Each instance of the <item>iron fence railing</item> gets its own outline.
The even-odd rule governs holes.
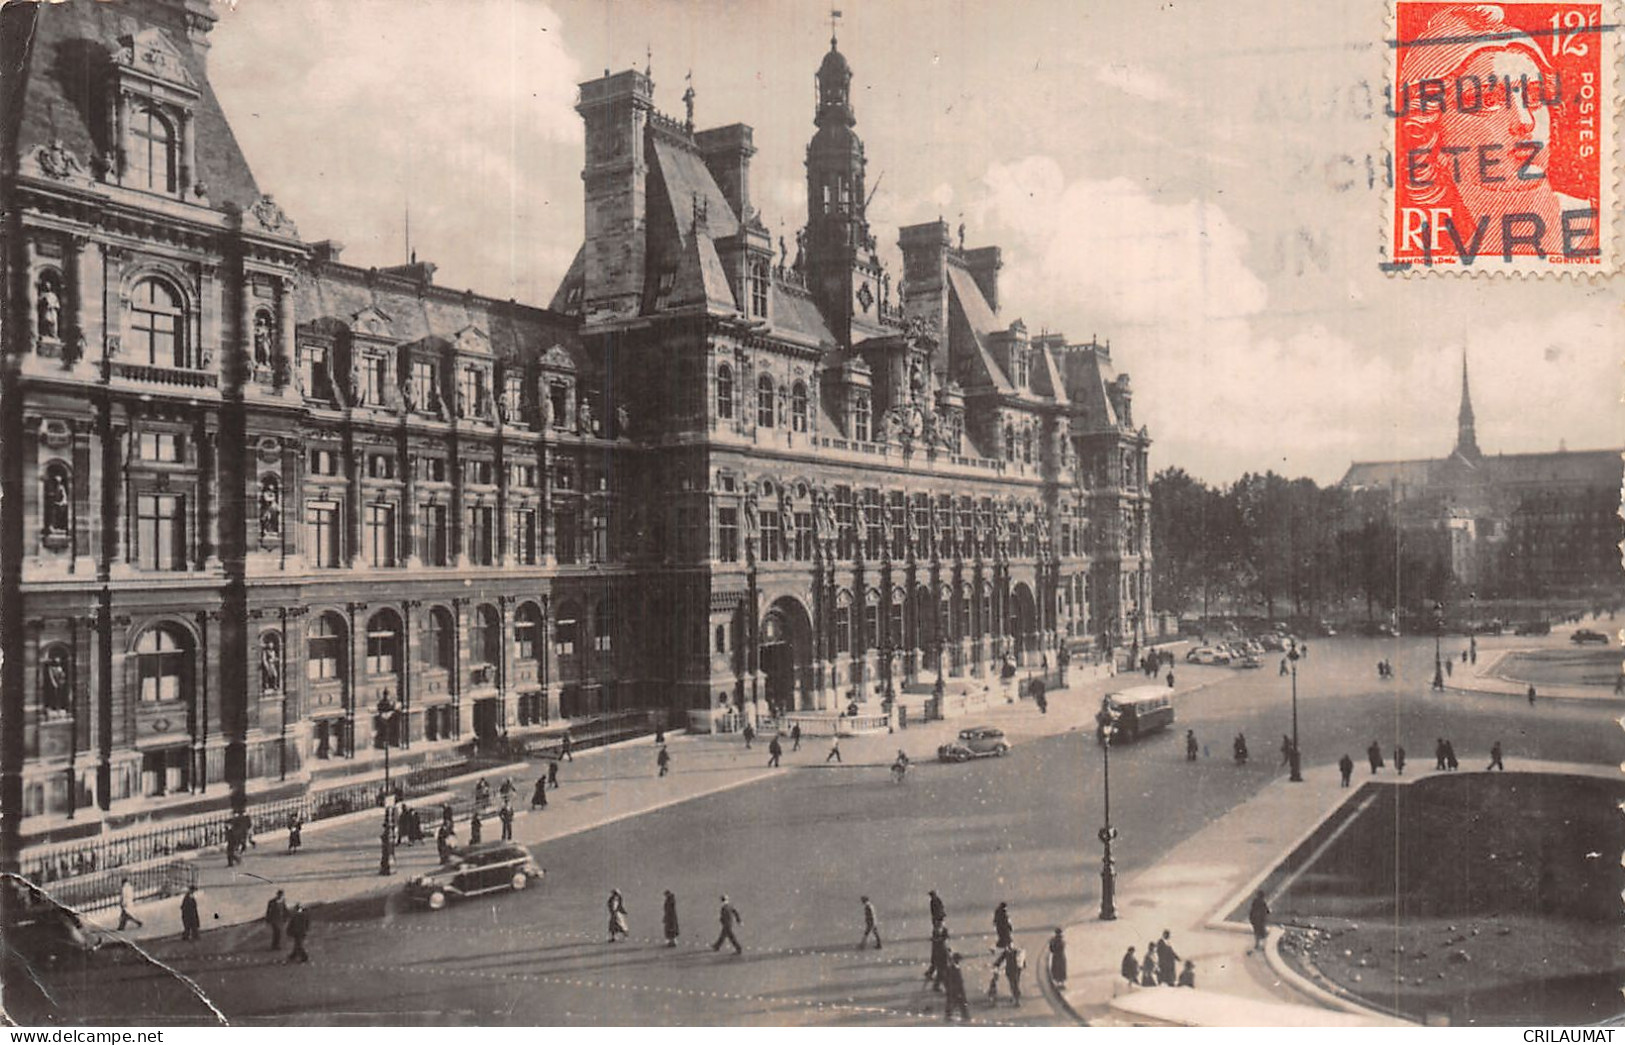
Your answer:
[[[45,890],[55,902],[81,913],[118,907],[122,882],[127,879],[131,882],[136,900],[150,900],[178,896],[190,886],[197,884],[198,876],[195,860],[166,859],[126,868],[109,870],[52,883]]]

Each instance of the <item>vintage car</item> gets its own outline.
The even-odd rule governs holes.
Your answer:
[[[1232,668],[1251,669],[1257,669],[1262,667],[1261,660],[1255,655],[1248,653],[1231,661],[1230,665]]]
[[[1010,748],[1003,731],[992,727],[983,726],[967,728],[961,731],[955,740],[939,746],[938,757],[940,761],[964,762],[974,758],[1003,756]]]
[[[465,898],[505,890],[522,890],[532,881],[539,881],[545,873],[525,847],[512,842],[490,842],[455,850],[446,863],[428,873],[414,877],[405,884],[409,899],[423,903],[431,910],[441,910],[450,898]]]
[[[1221,645],[1217,647],[1197,647],[1187,652],[1186,661],[1192,663],[1211,665],[1221,665],[1226,664],[1231,660],[1231,655],[1226,647]]]
[[[1590,629],[1582,628],[1573,632],[1571,636],[1571,642],[1578,644],[1594,643],[1607,645],[1609,640],[1606,635]]]

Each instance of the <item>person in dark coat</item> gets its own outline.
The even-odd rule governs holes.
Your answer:
[[[491,798],[491,788],[487,781],[482,777],[477,780],[474,792],[475,806],[476,810],[482,810],[489,806]]]
[[[501,822],[501,841],[512,841],[513,835],[514,811],[510,805],[503,805],[499,811],[498,815]]]
[[[1446,766],[1449,771],[1456,771],[1459,767],[1459,762],[1451,740],[1445,739],[1445,746]]]
[[[756,734],[754,728],[751,724],[746,723],[742,731],[746,749],[750,749]]]
[[[946,916],[945,905],[934,888],[933,889],[928,891],[930,919],[934,928],[943,924]]]
[[[302,903],[296,903],[291,911],[287,929],[289,935],[293,942],[293,948],[287,959],[288,962],[298,961],[308,963],[311,959],[305,947],[305,941],[310,929],[310,915]]]
[[[658,776],[661,777],[668,775],[671,761],[671,757],[667,748],[663,746],[659,750],[657,756]]]
[[[932,929],[930,964],[923,977],[932,983],[934,991],[942,992],[949,962],[948,942],[950,935],[944,923],[936,923]]]
[[[768,748],[770,756],[768,763],[768,767],[779,767],[782,754],[782,746],[777,735],[770,739]]]
[[[801,744],[801,728],[799,722],[792,724],[790,736],[792,740],[792,751],[799,751]]]
[[[1065,938],[1062,928],[1057,927],[1049,942],[1051,980],[1059,987],[1065,987],[1068,975]]]
[[[1171,932],[1165,929],[1156,944],[1158,971],[1158,978],[1161,983],[1170,986],[1175,985],[1179,957],[1171,945]]]
[[[564,760],[568,760],[573,762],[573,742],[570,732],[566,730],[561,739],[560,753],[560,758]]]
[[[530,805],[532,810],[540,808],[546,808],[548,801],[546,793],[547,781],[545,777],[539,777],[534,787]]]
[[[1341,777],[1341,786],[1345,788],[1350,786],[1351,777],[1354,769],[1354,763],[1351,757],[1346,752],[1338,762],[1338,765]]]
[[[1146,987],[1153,987],[1158,985],[1157,973],[1156,949],[1156,941],[1152,941],[1148,946],[1140,967],[1140,985]]]
[[[1368,747],[1367,752],[1368,761],[1370,765],[1371,771],[1374,774],[1385,765],[1380,747],[1375,738]]]
[[[833,737],[831,747],[826,756],[826,765],[832,760],[842,764],[843,760],[840,749],[840,737],[838,733]]]
[[[558,773],[558,767],[559,763],[556,759],[550,761],[548,765],[547,778],[547,787],[555,789],[559,788]]]
[[[199,938],[201,925],[198,902],[196,898],[196,886],[189,886],[181,902],[181,918],[183,926],[182,939],[195,941]]]
[[[718,951],[724,942],[730,943],[733,947],[736,955],[742,953],[742,947],[735,934],[734,927],[742,922],[742,918],[736,909],[730,903],[727,896],[723,895],[720,899],[719,919],[721,930],[717,939],[712,946],[712,951]]]
[[[1281,765],[1286,766],[1290,764],[1292,745],[1290,737],[1283,734],[1281,741],[1280,750],[1282,757]]]
[[[1527,691],[1527,697],[1528,703],[1532,706],[1536,703],[1537,695],[1536,687],[1533,684],[1529,684]]]
[[[1021,976],[1026,964],[1025,952],[1019,947],[1013,944],[1004,949],[995,961],[995,968],[1002,964],[1009,990],[1015,1007],[1021,1007]]]
[[[1497,739],[1492,745],[1489,764],[1485,770],[1496,769],[1504,771],[1503,754],[1502,743]]]
[[[302,844],[302,820],[297,812],[290,812],[287,823],[288,839],[287,851],[291,853],[300,851]]]
[[[1184,987],[1195,988],[1195,983],[1194,962],[1187,959],[1178,979],[1177,986]]]
[[[1197,761],[1199,746],[1193,730],[1187,730],[1185,741],[1186,761]]]
[[[267,903],[264,919],[271,932],[270,949],[280,951],[281,941],[284,927],[288,917],[288,910],[284,896],[284,891],[279,889]]]
[[[945,1022],[952,1022],[953,1015],[956,1010],[960,1013],[962,1021],[969,1022],[968,999],[961,962],[961,956],[956,952],[950,954],[944,975],[946,993],[945,1004]]]
[[[477,808],[471,815],[469,823],[469,837],[470,845],[477,845],[481,843],[483,834],[483,826],[481,814]]]
[[[1249,755],[1247,744],[1243,734],[1238,733],[1233,742],[1233,757],[1237,765],[1246,765]]]
[[[1249,908],[1249,921],[1253,931],[1255,943],[1253,950],[1263,950],[1267,937],[1268,921],[1270,910],[1263,892],[1257,891]]]
[[[679,934],[679,926],[676,900],[674,894],[669,890],[664,890],[663,929],[667,948],[676,948]]]
[[[1120,966],[1120,974],[1127,982],[1129,986],[1135,986],[1139,983],[1140,963],[1135,954],[1135,947],[1129,946],[1123,957]]]
[[[1447,753],[1445,743],[1441,737],[1436,740],[1435,752],[1436,760],[1436,771],[1444,771],[1447,767]]]
[[[1403,745],[1396,745],[1393,755],[1393,760],[1397,774],[1402,776],[1406,760],[1406,753]]]
[[[1009,948],[1012,943],[1013,933],[1006,902],[1002,901],[996,907],[993,917],[993,923],[997,937],[997,946],[1002,949]]]
[[[882,949],[882,941],[875,910],[869,897],[865,895],[861,897],[862,910],[864,919],[864,931],[857,948],[863,950],[872,934],[874,939],[875,949]]]

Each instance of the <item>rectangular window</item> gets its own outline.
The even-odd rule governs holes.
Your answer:
[[[517,565],[534,565],[536,561],[536,546],[535,511],[530,509],[523,509],[514,511],[513,560]]]
[[[609,532],[607,513],[602,509],[594,509],[591,518],[591,562],[598,563],[604,563],[610,561]]]
[[[332,476],[337,474],[339,456],[333,451],[325,449],[313,449],[310,453],[310,461],[309,470],[311,474],[321,476]]]
[[[378,406],[385,404],[387,390],[389,386],[389,369],[387,357],[379,355],[370,355],[363,358],[362,367],[364,404]]]
[[[326,346],[314,345],[306,345],[300,350],[302,384],[307,398],[330,402],[333,394],[329,353]]]
[[[446,482],[446,464],[445,459],[438,457],[419,457],[418,462],[420,480],[428,482]]]
[[[558,509],[555,516],[555,554],[558,562],[562,564],[572,564],[578,562],[579,552],[579,515],[574,507]]]
[[[566,415],[569,399],[569,387],[567,383],[559,381],[549,383],[548,394],[551,407],[552,427],[562,429],[568,426],[568,419]]]
[[[142,432],[139,437],[138,446],[138,456],[141,461],[163,463],[180,463],[183,459],[183,437],[178,433],[155,432]]]
[[[392,674],[395,670],[396,633],[392,630],[382,630],[367,633],[366,671],[371,675]]]
[[[504,410],[508,422],[517,422],[523,413],[524,399],[524,380],[522,374],[511,373],[505,375],[503,400]]]
[[[869,560],[876,561],[881,559],[884,545],[882,521],[882,513],[885,509],[880,500],[879,491],[867,490],[864,494],[863,512],[865,527],[864,556]]]
[[[767,266],[765,262],[757,262],[751,266],[750,285],[751,312],[753,316],[766,317],[768,310],[768,281]]]
[[[174,495],[140,495],[137,499],[137,557],[140,568],[151,570],[185,570],[186,564],[184,498]]]
[[[395,459],[392,454],[368,454],[367,461],[367,476],[372,479],[390,480],[395,478]]]
[[[799,561],[806,561],[813,558],[813,518],[811,512],[795,512],[794,517],[794,556]]]
[[[307,557],[311,565],[318,568],[337,568],[341,563],[341,534],[339,505],[334,502],[310,502],[307,506]]]
[[[837,605],[834,612],[835,620],[835,631],[836,653],[841,654],[849,654],[851,649],[851,611],[849,605]]]
[[[780,512],[776,510],[765,510],[760,513],[761,533],[759,556],[762,561],[769,562],[778,561],[780,557],[781,535]]]
[[[395,515],[393,506],[386,504],[371,504],[366,507],[365,528],[369,563],[375,567],[392,567],[396,565],[395,550]]]
[[[890,553],[893,559],[900,561],[907,557],[907,509],[901,493],[895,492],[890,495],[887,507],[891,529],[891,544]]]
[[[870,402],[867,394],[860,394],[855,395],[853,413],[852,437],[855,441],[862,442],[870,441]]]
[[[864,630],[858,644],[860,648],[865,650],[878,645],[880,639],[879,630],[879,604],[871,603],[865,607],[864,616]]]
[[[419,508],[420,524],[418,547],[418,556],[424,565],[443,566],[447,564],[447,545],[446,508],[441,505],[426,505]]]
[[[468,460],[463,462],[463,480],[464,484],[481,485],[491,485],[493,481],[493,467],[492,462],[483,460]]]
[[[437,366],[431,361],[414,361],[411,365],[413,396],[418,409],[429,412],[434,410],[438,394]]]
[[[738,508],[723,508],[718,510],[718,559],[724,562],[735,562],[739,559]]]
[[[470,507],[468,519],[469,531],[467,539],[468,556],[471,563],[475,565],[491,565],[493,561],[494,517],[494,508],[486,506]]]
[[[857,537],[856,524],[856,512],[853,500],[853,493],[850,487],[838,486],[835,495],[835,512],[838,535],[838,557],[844,560],[852,558],[855,554]]]
[[[459,387],[460,409],[463,416],[483,416],[487,411],[487,383],[483,368],[471,366],[463,369],[461,373]]]
[[[338,678],[343,639],[339,635],[324,635],[311,636],[308,641],[307,662],[307,677],[313,681]]]
[[[510,466],[510,473],[509,482],[510,486],[516,488],[531,489],[536,488],[537,466],[533,464],[515,464]]]

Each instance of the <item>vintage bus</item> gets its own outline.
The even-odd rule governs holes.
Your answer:
[[[1110,709],[1117,717],[1113,740],[1118,743],[1136,740],[1143,736],[1166,728],[1172,724],[1175,716],[1170,697],[1170,690],[1163,686],[1145,685],[1107,694],[1103,701],[1103,710]],[[1104,727],[1097,731],[1100,739],[1104,740]]]

